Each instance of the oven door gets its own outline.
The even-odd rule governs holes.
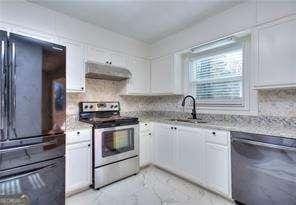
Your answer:
[[[133,157],[138,156],[139,152],[139,128],[138,124],[136,125],[120,126],[116,127],[95,129],[94,140],[94,157],[95,167],[98,167],[107,164],[122,160]]]

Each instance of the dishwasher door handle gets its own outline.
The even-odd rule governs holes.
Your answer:
[[[295,147],[291,147],[280,145],[278,145],[267,143],[256,141],[249,140],[245,139],[236,138],[232,138],[231,142],[238,142],[246,144],[249,144],[257,146],[265,147],[275,149],[290,151],[292,151],[296,152],[296,148]]]

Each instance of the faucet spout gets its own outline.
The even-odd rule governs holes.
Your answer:
[[[193,101],[193,106],[192,113],[191,114],[193,119],[197,119],[196,108],[196,103],[195,99],[192,95],[188,95],[186,96],[185,96],[183,100],[181,105],[184,107],[185,106],[185,102],[187,98],[191,98]]]

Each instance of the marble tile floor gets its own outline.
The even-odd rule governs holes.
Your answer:
[[[88,190],[70,197],[66,199],[66,205],[233,205],[235,204],[215,194],[166,172],[155,167],[151,166],[140,171],[139,174],[117,182],[98,190]]]

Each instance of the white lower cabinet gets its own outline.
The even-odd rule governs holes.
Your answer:
[[[170,171],[178,175],[212,190],[225,196],[231,198],[230,182],[230,137],[229,132],[218,130],[219,131],[198,128],[194,128],[183,126],[178,126],[160,123],[154,123],[153,130],[153,156],[154,154],[153,164]]]
[[[154,124],[153,141],[153,163],[159,166],[169,170],[174,170],[175,166],[175,133],[173,127],[173,126],[165,124]]]
[[[229,173],[230,168],[229,149],[227,146],[224,146],[216,144],[208,143],[207,141],[206,146],[206,155],[205,153],[206,161],[206,183],[208,187],[214,190],[223,194],[229,195],[230,193],[230,188],[229,179],[230,171]]]
[[[205,142],[205,138],[203,134],[200,130],[194,128],[184,127],[178,126],[177,129],[177,151],[176,149],[177,157],[177,170],[180,170],[182,173],[195,182],[198,183],[204,184],[205,180],[205,148],[204,146]]]
[[[148,165],[151,164],[152,158],[152,150],[151,152],[152,144],[152,132],[151,128],[150,123],[141,123],[140,126],[140,141],[139,139],[140,145],[140,151],[139,156],[140,162],[140,167],[143,167]]]
[[[66,195],[70,195],[87,188],[91,185],[91,172],[92,168],[91,153],[92,153],[91,146],[91,140],[90,142],[91,132],[88,130],[82,130],[80,131],[71,132],[67,133],[66,157]],[[82,139],[84,141],[78,141]]]

